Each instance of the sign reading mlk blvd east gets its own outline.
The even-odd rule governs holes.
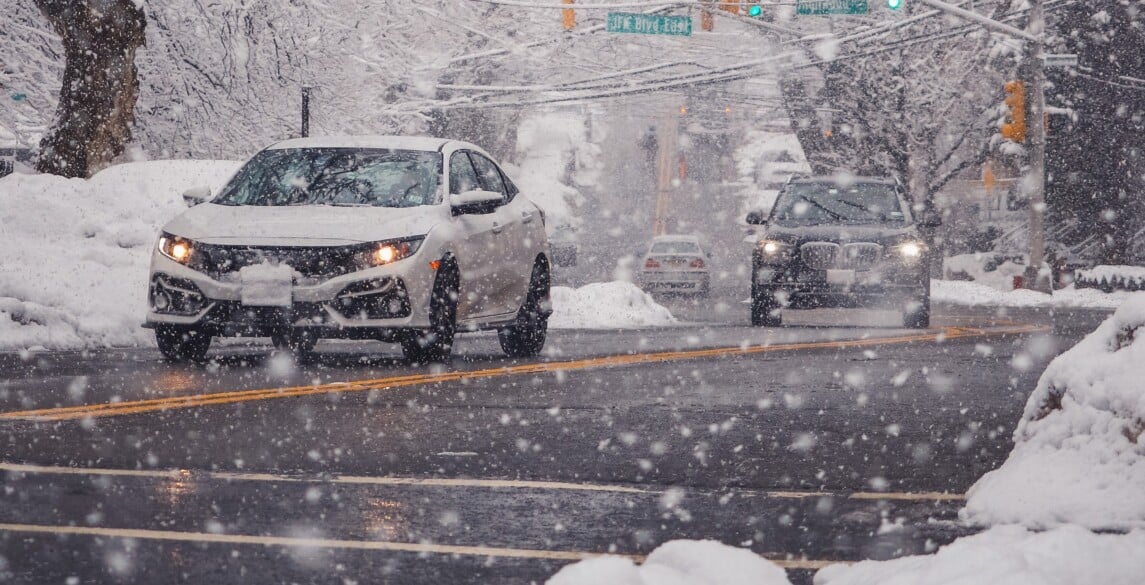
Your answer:
[[[685,16],[672,16],[636,13],[628,13],[610,12],[607,17],[607,32],[686,36],[690,36],[692,31],[692,18]]]
[[[842,14],[865,14],[869,12],[868,0],[797,0],[796,9],[796,15],[819,15]]]

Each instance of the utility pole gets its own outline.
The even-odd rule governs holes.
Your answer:
[[[676,154],[678,137],[679,118],[683,115],[682,111],[674,110],[662,119],[657,130],[658,145],[657,186],[657,197],[654,228],[654,236],[667,234],[667,224],[673,180],[678,159]]]
[[[1029,261],[1024,280],[1026,288],[1046,292],[1052,292],[1052,285],[1049,278],[1043,278],[1041,269],[1044,263],[1045,249],[1044,219],[1046,207],[1044,194],[1045,186],[1045,105],[1044,88],[1045,84],[1044,61],[1044,36],[1045,20],[1042,0],[1029,0],[1030,10],[1027,31],[1036,38],[1028,44],[1027,58],[1030,81],[1028,86],[1034,90],[1029,93],[1030,105],[1026,121],[1026,128],[1030,143],[1029,178],[1030,199]]]
[[[309,137],[310,107],[310,103],[311,87],[302,86],[301,101],[301,137]]]

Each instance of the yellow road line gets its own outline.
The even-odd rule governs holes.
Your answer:
[[[315,395],[397,388],[418,385],[509,376],[573,371],[597,368],[618,367],[716,357],[728,357],[811,349],[845,349],[969,337],[980,337],[1027,333],[1044,330],[1042,326],[1020,325],[988,328],[948,327],[941,331],[886,337],[816,342],[791,343],[742,347],[730,347],[609,356],[561,362],[545,362],[467,371],[456,371],[433,374],[419,374],[305,386],[216,392],[201,394],[109,403],[8,412],[0,414],[0,420],[47,421],[75,420],[90,417],[107,417],[217,405]]]
[[[645,555],[621,554],[584,551],[569,551],[437,544],[431,543],[413,543],[377,540],[373,541],[209,533],[165,530],[0,523],[0,532],[12,532],[60,535],[221,544],[237,544],[305,548],[346,549],[469,556],[572,561],[577,561],[605,556],[627,558],[640,564],[646,559]],[[833,564],[851,564],[851,561],[835,561],[800,559],[789,559],[784,556],[767,553],[760,555],[784,569],[818,569]]]
[[[490,557],[499,557],[576,561],[609,554],[583,551],[561,551],[475,546],[450,545],[426,543],[411,543],[388,541],[373,541],[207,533],[163,530],[70,526],[56,526],[0,523],[0,531],[62,535],[72,535],[206,543],[243,544],[289,547],[350,549]],[[643,556],[631,555],[610,555],[626,557],[635,560],[643,560]]]
[[[163,479],[183,481],[201,477],[226,481],[301,482],[359,485],[402,486],[493,489],[498,488],[603,492],[657,495],[663,493],[661,489],[621,485],[530,480],[508,480],[486,479],[388,477],[340,475],[325,477],[314,476],[214,471],[192,471],[183,469],[153,470],[48,466],[0,462],[0,471],[29,474],[91,475]],[[938,492],[841,492],[782,490],[763,490],[744,489],[735,491],[745,495],[760,494],[769,498],[798,499],[817,497],[842,497],[861,500],[933,501],[953,501],[965,499],[962,494]]]

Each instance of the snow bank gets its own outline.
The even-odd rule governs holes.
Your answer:
[[[773,563],[747,550],[729,546],[713,541],[675,540],[661,545],[650,554],[642,565],[638,566],[627,558],[603,557],[581,561],[563,568],[546,582],[549,585],[790,585],[784,570]]]
[[[229,161],[149,161],[109,167],[89,180],[67,179],[50,175],[11,175],[0,180],[0,247],[6,254],[0,268],[0,350],[37,346],[64,348],[148,343],[149,337],[139,326],[145,316],[148,262],[159,227],[185,207],[180,194],[190,187],[206,184],[218,190],[241,163]]]
[[[1015,262],[1013,258],[991,252],[985,253],[962,254],[943,258],[943,275],[949,279],[958,274],[964,275],[977,283],[986,285],[1000,291],[1006,291],[1013,290],[1013,278],[1024,274],[1026,267],[1024,256],[1019,258],[1022,262]]]
[[[1096,529],[1145,528],[1145,386],[1142,382],[1142,365],[1145,361],[1145,335],[1145,294],[1139,293],[1128,298],[1120,308],[1095,331],[1051,362],[1028,400],[1023,417],[1014,433],[1015,447],[1002,467],[983,476],[969,491],[963,518],[981,524],[1018,523],[1031,527],[1047,527],[1070,523]]]
[[[833,565],[820,570],[814,578],[814,585],[959,585],[980,584],[1055,585],[1101,584],[1106,585],[1140,585],[1145,575],[1145,532],[1136,531],[1127,535],[1098,535],[1078,527],[1064,527],[1041,533],[1033,533],[1016,526],[995,527],[984,533],[959,539],[930,556],[913,556],[887,561],[866,561],[851,565]]]
[[[550,327],[561,329],[612,329],[670,325],[677,322],[668,309],[659,304],[650,296],[632,283],[619,281],[604,283],[594,283],[575,289],[567,287],[552,287],[551,294],[554,313],[549,320]]]
[[[932,301],[959,305],[1021,307],[1052,306],[1113,309],[1121,305],[1132,293],[1121,291],[1106,293],[1096,289],[1077,289],[1072,285],[1056,291],[1051,295],[1023,289],[1003,291],[977,282],[932,280],[931,296]]]

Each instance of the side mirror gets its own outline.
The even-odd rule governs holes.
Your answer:
[[[189,208],[207,202],[211,197],[211,191],[209,187],[205,186],[197,186],[183,192],[182,197]]]
[[[750,225],[762,225],[766,224],[766,218],[762,212],[758,211],[752,211],[747,214],[746,219],[746,223]]]
[[[479,214],[490,213],[504,202],[504,195],[498,192],[479,190],[472,190],[457,194],[450,194],[449,202],[453,216],[468,214]]]

